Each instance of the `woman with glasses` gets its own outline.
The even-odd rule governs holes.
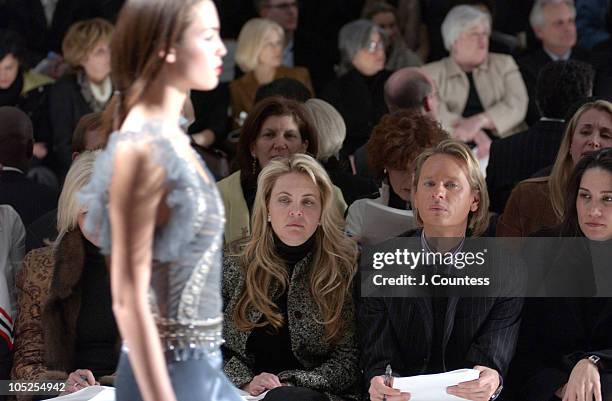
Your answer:
[[[286,77],[298,80],[314,93],[308,70],[302,67],[282,67],[285,42],[283,27],[269,19],[256,18],[248,21],[243,27],[239,35],[235,58],[237,65],[246,74],[230,83],[230,92],[232,120],[235,128],[241,126],[254,105],[256,91],[260,86],[268,84],[276,79]]]
[[[345,120],[347,132],[342,151],[345,155],[352,155],[356,149],[364,145],[367,141],[373,128],[388,110],[384,100],[384,84],[391,73],[385,69],[386,57],[385,53],[384,32],[374,22],[367,20],[357,20],[344,26],[339,33],[339,47],[342,59],[340,68],[342,75],[327,86],[321,97],[335,107]]]
[[[461,5],[453,8],[446,17],[442,25],[442,34],[446,49],[450,52],[450,56],[439,61],[425,65],[424,68],[439,89],[440,102],[437,113],[438,118],[444,127],[456,139],[466,142],[474,142],[478,147],[479,158],[487,157],[492,138],[508,136],[521,130],[524,126],[523,121],[527,112],[528,96],[526,88],[516,63],[510,56],[489,52],[489,38],[491,30],[491,19],[489,15],[472,6]]]

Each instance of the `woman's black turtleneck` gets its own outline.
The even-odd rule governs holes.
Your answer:
[[[110,375],[115,371],[119,356],[117,347],[119,335],[115,319],[112,310],[111,294],[109,273],[103,256],[95,245],[83,238],[85,254],[83,270],[80,282],[81,292],[81,306],[76,325],[75,364],[77,368],[91,370],[95,377]]]
[[[23,72],[20,70],[18,74],[12,84],[8,88],[4,89],[0,89],[0,106],[16,106],[19,102],[24,82],[23,76]]]
[[[392,185],[389,184],[389,199],[388,206],[392,208],[403,210],[410,210],[410,203],[402,199],[393,189]]]
[[[255,328],[251,333],[247,341],[247,350],[254,358],[253,374],[257,375],[263,372],[277,374],[283,371],[304,368],[296,358],[292,350],[288,319],[287,305],[289,285],[285,290],[275,301],[278,310],[283,316],[285,324],[277,331],[269,325]],[[305,243],[298,246],[289,246],[284,243],[274,234],[275,249],[278,255],[284,260],[290,283],[292,279],[293,270],[296,264],[307,256],[314,249],[315,235],[311,236]],[[259,323],[265,322],[266,317],[262,316]]]

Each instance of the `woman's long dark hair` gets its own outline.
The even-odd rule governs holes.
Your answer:
[[[582,157],[573,170],[569,179],[565,201],[565,213],[562,221],[561,228],[562,234],[574,236],[585,236],[580,228],[578,218],[576,204],[581,181],[584,174],[587,170],[594,168],[600,168],[612,174],[612,148],[606,148],[601,150],[589,153]]]

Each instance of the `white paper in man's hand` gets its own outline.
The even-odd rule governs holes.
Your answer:
[[[479,378],[480,372],[473,369],[460,369],[452,371],[438,374],[423,375],[408,377],[393,378],[393,388],[400,390],[402,392],[406,392],[411,394],[410,401],[462,401],[465,399],[446,393],[447,387],[452,386],[468,381],[474,380]]]

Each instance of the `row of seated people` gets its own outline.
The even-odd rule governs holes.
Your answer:
[[[534,4],[530,20],[532,26],[542,44],[542,48],[516,57],[490,52],[491,19],[489,14],[480,7],[466,5],[454,7],[447,15],[441,27],[442,35],[449,56],[424,66],[436,86],[440,101],[437,106],[440,123],[457,139],[476,142],[485,156],[492,139],[509,136],[535,124],[542,117],[535,101],[535,91],[538,74],[544,65],[555,60],[579,60],[592,64],[597,72],[593,91],[598,95],[610,95],[610,87],[605,78],[607,61],[598,61],[576,46],[575,8],[572,1],[541,1]],[[392,34],[370,20],[363,19],[349,23],[340,30],[338,42],[341,57],[338,72],[340,76],[317,91],[316,95],[329,102],[342,114],[347,126],[347,137],[342,152],[350,156],[366,142],[373,128],[387,111],[382,89],[391,71],[387,65],[390,57],[386,38]],[[248,74],[229,83],[229,88],[222,84],[214,93],[202,95],[207,112],[197,120],[208,120],[205,124],[213,130],[212,121],[216,121],[215,131],[223,130],[224,117],[228,107],[232,110],[232,128],[238,127],[253,106],[254,95],[258,86],[271,82],[275,77],[288,76],[296,78],[312,89],[306,69],[283,67],[282,31],[280,26],[269,20],[256,19],[248,22],[239,38],[236,58],[240,66],[248,64]],[[403,65],[419,65],[415,62]]]
[[[450,394],[476,401],[497,397],[502,385],[507,388],[504,396],[522,400],[581,399],[582,395],[605,400],[612,396],[610,372],[612,315],[609,298],[563,299],[526,299],[505,296],[487,297],[387,298],[358,297],[357,262],[359,255],[357,243],[345,235],[342,214],[335,204],[337,192],[323,166],[312,157],[299,153],[269,161],[258,174],[251,215],[252,235],[239,250],[225,251],[222,285],[224,304],[224,371],[235,385],[256,396],[268,390],[264,400],[355,400],[368,396],[372,399],[409,400],[409,395],[385,385],[382,376],[388,363],[400,377],[472,367],[480,372],[478,380],[447,389]],[[82,227],[84,213],[75,194],[88,183],[98,152],[85,152],[76,159],[66,178],[58,209],[58,238],[54,245],[29,252],[18,278],[13,377],[20,380],[51,379],[68,380],[70,392],[98,383],[112,383],[120,342],[111,307],[110,285],[106,263],[96,246],[96,239],[85,235]],[[485,181],[474,154],[461,142],[442,138],[416,156],[410,199],[420,228],[402,235],[417,238],[422,246],[435,251],[459,251],[458,239],[484,235],[489,224],[488,197]],[[612,217],[609,207],[612,184],[612,153],[607,149],[585,154],[569,175],[561,224],[535,235],[582,237],[588,253],[572,267],[586,271],[596,248],[610,261]],[[536,263],[549,264],[575,255],[572,249],[546,249]],[[501,258],[493,261],[509,272],[522,269],[518,259]],[[452,246],[439,239],[448,237]]]
[[[347,134],[346,124],[339,113],[329,103],[316,99],[308,100],[305,105],[276,98],[259,102],[243,126],[236,150],[239,170],[219,183],[227,211],[226,244],[250,236],[249,218],[255,191],[258,172],[274,157],[301,152],[319,155],[337,187],[337,207],[342,212],[357,199],[372,196],[376,191],[376,185],[372,179],[351,175],[351,169],[341,155],[341,148]],[[608,103],[602,102],[586,105],[573,118],[563,137],[563,119],[571,105],[589,95],[592,87],[592,71],[575,61],[558,61],[545,67],[539,83],[538,102],[546,118],[529,131],[495,142],[488,170],[487,185],[494,201],[492,211],[501,213],[512,188],[520,181],[553,164],[559,153],[558,165],[567,165],[568,152],[558,152],[559,144],[574,149],[574,165],[580,153],[610,145]],[[385,87],[385,96],[391,109],[414,109],[418,112],[406,115],[391,115],[384,117],[374,130],[366,148],[367,158],[374,171],[373,175],[380,184],[379,203],[399,209],[409,209],[410,165],[419,151],[431,144],[432,139],[442,135],[439,129],[423,122],[422,113],[433,120],[438,117],[435,105],[438,101],[435,86],[420,70],[403,69],[393,75]],[[512,235],[528,234],[538,228],[555,222],[556,217],[551,213],[540,214],[535,208],[520,204],[534,198],[521,196],[518,190],[506,217],[501,219],[500,234],[511,235],[507,227],[512,226]],[[33,222],[33,213],[23,210],[28,204],[35,208],[49,202],[16,201],[24,191],[16,190],[3,194],[3,203],[15,204],[27,227]],[[545,187],[537,203],[559,205],[563,192],[558,189],[550,191],[553,195],[549,197]],[[26,161],[27,153],[7,151],[6,160],[17,157],[12,166],[18,170]],[[96,118],[86,118],[77,136],[86,138],[85,133],[95,131]],[[354,226],[360,218],[355,212],[360,206],[356,205],[352,213],[349,209],[349,230],[352,235],[359,235],[359,228]],[[568,175],[566,169],[554,168],[551,181],[559,188],[563,187],[555,177]],[[371,174],[358,167],[366,163],[357,159],[356,169],[361,176]],[[94,148],[100,144],[92,134],[88,138]],[[537,214],[536,218],[515,218],[527,214]],[[19,171],[4,174],[6,179],[10,174],[19,175]],[[526,228],[517,230],[516,226],[526,224]],[[519,188],[535,186],[529,182]],[[554,206],[555,214],[560,215],[558,206]],[[543,183],[549,179],[538,179]]]
[[[533,7],[531,23],[544,48],[518,58],[518,66],[510,56],[489,52],[490,15],[486,8],[466,5],[454,7],[447,15],[442,26],[443,41],[451,56],[426,65],[424,69],[434,83],[440,101],[436,105],[438,119],[454,138],[477,144],[480,157],[486,157],[492,139],[508,136],[526,128],[525,121],[534,126],[541,116],[535,102],[535,91],[538,73],[548,61],[569,58],[590,61],[585,53],[576,47],[575,10],[572,1],[539,0]],[[30,114],[35,124],[35,156],[42,164],[52,168],[61,179],[70,164],[70,137],[80,117],[89,112],[102,110],[112,93],[108,47],[113,27],[102,18],[77,23],[66,34],[63,44],[64,56],[74,71],[50,86],[51,80],[27,70],[24,63],[25,47],[15,35],[8,32],[2,34],[0,59],[12,71],[8,78],[0,82],[2,105],[17,105]],[[405,62],[396,62],[390,38],[398,38],[397,32],[384,21],[389,9],[375,3],[369,5],[364,15],[370,18],[349,23],[340,31],[338,44],[341,56],[338,78],[317,89],[319,96],[333,105],[341,114],[347,126],[347,134],[342,151],[344,155],[352,155],[367,142],[373,128],[388,110],[384,97],[384,85],[392,70],[404,66],[421,64],[417,57]],[[239,127],[253,107],[257,88],[280,77],[292,77],[303,83],[313,95],[315,90],[308,70],[297,66],[285,67],[284,45],[288,31],[270,15],[263,13],[271,19],[255,19],[246,23],[238,39],[236,60],[244,75],[210,93],[193,93],[196,121],[190,130],[195,142],[204,147],[221,144],[227,132],[227,116],[229,107],[233,128]],[[599,93],[606,93],[605,73],[596,62],[598,73],[595,87]],[[44,175],[39,168],[30,173]],[[554,29],[555,24],[563,24],[563,29]]]

